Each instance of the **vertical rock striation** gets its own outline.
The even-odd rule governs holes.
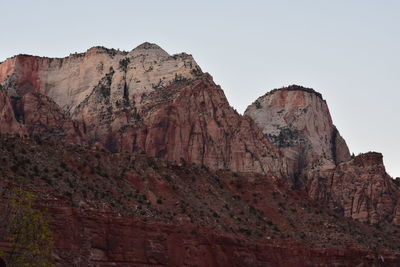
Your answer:
[[[237,171],[265,173],[272,172],[279,176],[285,175],[287,170],[285,161],[280,152],[265,138],[256,125],[249,119],[237,114],[229,104],[223,92],[213,81],[210,75],[204,74],[191,56],[184,53],[171,56],[156,44],[144,43],[128,53],[102,47],[95,47],[82,54],[73,54],[65,58],[47,58],[21,55],[10,59],[0,64],[0,82],[8,93],[18,99],[13,113],[28,130],[28,134],[35,134],[45,138],[51,137],[71,142],[104,148],[114,152],[125,152],[141,151],[153,156],[179,162],[183,160],[208,166],[214,169],[229,169]]]

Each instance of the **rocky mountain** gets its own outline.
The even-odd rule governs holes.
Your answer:
[[[259,98],[251,105],[246,110],[244,114],[252,118],[268,139],[281,149],[290,163],[293,173],[297,174],[297,179],[304,179],[310,169],[317,168],[326,168],[350,160],[350,155],[348,147],[336,128],[333,124],[327,104],[320,94],[312,89],[294,85],[288,87],[272,91]],[[295,181],[295,183],[302,183],[305,181]]]
[[[327,104],[320,94],[312,89],[294,86],[274,90],[257,99],[241,116],[230,106],[223,92],[208,73],[204,73],[189,54],[170,55],[155,44],[145,43],[129,52],[97,47],[61,59],[19,55],[0,63],[0,194],[5,201],[11,188],[22,187],[36,193],[40,200],[39,206],[50,211],[56,244],[55,253],[58,266],[268,266],[373,265],[397,266],[400,262],[399,223],[399,186],[385,171],[381,154],[372,152],[353,157],[332,121]],[[8,250],[9,244],[4,236],[0,241],[0,249]]]
[[[221,88],[214,83],[210,75],[203,73],[191,56],[183,53],[171,56],[155,44],[144,43],[128,53],[99,47],[92,48],[82,54],[75,54],[63,59],[53,59],[21,55],[10,59],[0,64],[0,82],[9,99],[18,99],[14,105],[14,114],[29,134],[36,134],[42,137],[50,134],[66,141],[104,148],[113,152],[128,151],[142,151],[154,156],[178,162],[182,159],[199,164],[203,164],[215,169],[227,169],[262,173],[275,172],[279,175],[287,171],[284,160],[278,151],[262,134],[252,121],[240,115],[230,106]]]
[[[397,216],[400,192],[398,187],[386,172],[383,164],[382,155],[378,153],[369,153],[360,155],[352,159],[347,146],[337,129],[333,124],[327,104],[321,94],[309,88],[294,85],[289,87],[273,90],[258,99],[246,109],[245,115],[251,117],[269,140],[275,144],[284,154],[294,175],[294,185],[306,188],[311,198],[325,203],[333,209],[340,210],[343,215],[360,221],[372,223],[386,222],[399,223]]]

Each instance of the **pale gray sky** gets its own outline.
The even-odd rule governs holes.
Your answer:
[[[352,152],[378,151],[383,153],[387,170],[392,177],[400,176],[400,156],[398,139],[400,135],[400,110],[396,105],[400,97],[400,0],[334,0],[218,1],[214,0],[190,1],[155,0],[151,1],[95,0],[71,0],[67,1],[51,0],[16,0],[10,1],[0,0],[0,61],[19,53],[56,57],[62,57],[74,52],[82,52],[92,46],[98,45],[125,50],[130,50],[144,41],[157,43],[169,53],[187,52],[193,55],[203,70],[212,74],[216,82],[222,86],[232,106],[241,112],[259,96],[274,88],[294,84],[311,87],[322,93],[329,105],[334,122],[346,140]]]

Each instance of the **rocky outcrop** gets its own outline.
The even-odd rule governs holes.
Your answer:
[[[65,142],[79,144],[83,145],[87,143],[82,123],[71,120],[52,100],[42,94],[29,92],[21,96],[10,96],[4,91],[0,90],[0,133],[5,133],[21,135],[30,135],[40,137],[41,139],[64,140]]]
[[[263,135],[252,121],[243,117],[231,108],[221,88],[216,86],[210,75],[206,74],[195,80],[186,82],[176,83],[162,90],[155,91],[143,99],[144,108],[137,113],[140,120],[136,125],[120,129],[115,143],[120,150],[127,151],[144,151],[150,155],[174,161],[184,160],[208,166],[214,169],[230,169],[234,171],[256,172],[263,173],[269,172],[278,174],[285,173],[286,169],[285,163],[279,152]]]
[[[274,90],[261,97],[248,107],[245,114],[251,117],[263,132],[284,154],[294,178],[294,185],[303,187],[311,198],[329,206],[333,209],[339,211],[345,216],[357,220],[374,224],[383,223],[399,224],[399,208],[398,200],[400,196],[399,188],[385,170],[382,159],[382,155],[378,153],[366,153],[351,159],[349,151],[345,142],[333,124],[326,102],[320,94],[311,89],[297,86],[290,86],[286,88]]]
[[[347,145],[332,122],[328,107],[325,101],[320,94],[311,89],[294,85],[285,88],[274,90],[257,99],[254,103],[247,108],[245,115],[251,117],[266,136],[271,141],[284,152],[285,156],[291,164],[292,173],[299,175],[307,169],[338,164],[350,160],[350,154]]]
[[[26,128],[29,134],[39,137],[43,140],[64,140],[65,142],[83,145],[87,144],[87,138],[84,132],[85,130],[82,123],[77,121],[73,121],[67,114],[61,110],[57,104],[48,97],[38,93],[32,93],[30,92],[23,95],[18,101],[18,109],[15,109],[16,113],[20,114],[20,121]]]
[[[349,217],[364,222],[375,224],[387,222],[393,223],[399,225],[400,221],[399,208],[400,190],[391,177],[386,173],[382,158],[382,154],[374,152],[362,154],[347,162],[339,164],[336,168],[327,171],[323,173],[319,172],[318,175],[312,174],[308,191],[312,198],[330,204],[332,208],[340,210],[344,216]]]
[[[4,91],[0,89],[0,133],[9,133],[23,135],[27,134],[26,130],[17,120],[14,113],[11,100],[7,93]]]

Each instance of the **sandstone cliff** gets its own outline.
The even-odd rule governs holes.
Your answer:
[[[0,82],[8,93],[19,99],[18,108],[14,108],[14,113],[21,117],[20,122],[27,127],[29,134],[37,134],[42,137],[51,136],[70,142],[105,148],[113,152],[122,151],[142,151],[154,156],[178,162],[182,159],[216,169],[228,169],[260,173],[273,172],[278,176],[287,172],[286,164],[280,153],[263,135],[252,121],[237,114],[229,104],[223,92],[213,81],[210,75],[203,73],[191,56],[183,53],[171,56],[155,44],[144,43],[128,53],[100,47],[95,47],[82,54],[75,54],[63,59],[54,59],[21,55],[10,59],[0,64]]]
[[[4,91],[0,89],[0,133],[10,133],[22,135],[28,134],[27,133],[25,129],[17,120],[15,116],[15,114],[13,110],[11,100],[7,93]]]
[[[294,185],[300,186],[306,190],[311,198],[324,203],[334,209],[340,211],[342,215],[361,221],[375,224],[380,223],[399,223],[398,200],[400,196],[399,188],[385,171],[381,153],[366,153],[351,159],[349,151],[345,142],[332,122],[329,110],[326,102],[319,93],[311,89],[297,86],[290,86],[286,88],[274,90],[257,99],[254,103],[247,108],[245,114],[251,117],[263,132],[284,154],[287,159],[294,178]]]
[[[286,158],[290,161],[292,172],[298,176],[303,175],[309,168],[318,168],[324,166],[334,165],[350,160],[350,155],[349,150],[345,142],[332,122],[328,107],[325,101],[320,94],[311,89],[294,85],[285,88],[274,90],[257,99],[254,103],[247,108],[245,115],[251,117],[266,136],[272,142],[284,152]]]
[[[391,222],[399,226],[400,220],[399,208],[400,202],[400,190],[391,177],[386,173],[382,158],[382,154],[373,152],[359,155],[350,161],[340,164],[335,168],[323,172],[319,171],[310,173],[308,191],[311,198],[327,203],[334,209],[340,210],[343,215],[364,222],[375,224]]]
[[[182,54],[171,56],[155,44],[144,43],[128,53],[102,47],[94,47],[81,54],[76,53],[64,58],[51,58],[21,55],[11,58],[0,64],[0,82],[7,90],[22,94],[29,92],[40,93],[49,97],[65,111],[72,111],[87,98],[102,79],[111,78],[109,73],[113,73],[112,82],[105,91],[110,98],[110,102],[117,106],[123,104],[124,97],[139,102],[142,93],[151,92],[156,87],[162,87],[177,79],[193,78],[201,70],[190,55]]]

